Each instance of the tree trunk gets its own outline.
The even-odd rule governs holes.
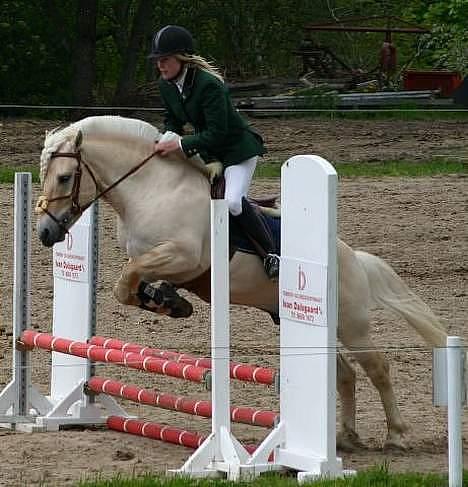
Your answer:
[[[128,101],[135,89],[136,72],[140,50],[144,40],[151,25],[151,14],[153,1],[149,0],[140,0],[137,10],[134,17],[126,51],[122,61],[122,67],[114,97],[114,103],[126,104]]]
[[[78,105],[88,105],[93,103],[93,91],[95,76],[96,27],[97,7],[97,0],[79,0],[77,10],[76,37],[73,59],[73,68],[72,91],[73,102]]]

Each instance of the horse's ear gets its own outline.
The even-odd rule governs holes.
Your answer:
[[[75,150],[78,150],[80,147],[82,143],[83,137],[82,131],[80,130],[79,129],[74,142],[75,148]]]

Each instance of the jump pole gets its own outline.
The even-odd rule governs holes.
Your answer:
[[[92,336],[88,343],[104,347],[105,348],[132,352],[140,354],[142,356],[159,357],[175,361],[186,364],[190,364],[210,369],[212,365],[211,358],[195,356],[188,354],[148,347],[129,342],[124,342],[117,339],[98,336]],[[268,385],[276,385],[277,371],[272,368],[267,368],[244,363],[230,362],[230,375],[231,379]]]

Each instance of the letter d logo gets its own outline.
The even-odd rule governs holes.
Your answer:
[[[306,285],[306,276],[300,265],[299,264],[298,271],[298,289],[303,291]]]

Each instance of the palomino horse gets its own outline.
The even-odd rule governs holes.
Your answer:
[[[154,127],[142,121],[117,117],[103,116],[87,118],[47,135],[41,157],[41,176],[43,193],[38,202],[38,233],[43,245],[50,246],[64,239],[65,234],[92,201],[103,196],[119,216],[120,244],[126,249],[129,258],[113,291],[119,302],[175,316],[188,316],[192,311],[191,305],[176,293],[175,287],[187,288],[204,299],[209,299],[209,281],[206,277],[210,267],[210,186],[201,162],[153,156],[154,141],[162,136]],[[370,327],[369,310],[378,306],[390,309],[402,316],[430,346],[445,346],[446,334],[441,324],[424,302],[411,291],[397,274],[381,259],[363,251],[355,251],[338,239],[339,289],[339,314],[338,339],[354,356],[379,392],[386,415],[388,431],[385,446],[403,448],[406,427],[400,415],[389,376],[389,367],[383,355],[375,350],[369,336]],[[254,255],[236,251],[230,262],[231,302],[255,307],[274,315],[278,313],[278,284],[267,279],[260,259]],[[338,357],[337,382],[342,404],[342,417],[337,445],[347,449],[361,445],[355,426],[355,370],[341,353]],[[151,284],[161,280],[167,281],[158,288]]]

